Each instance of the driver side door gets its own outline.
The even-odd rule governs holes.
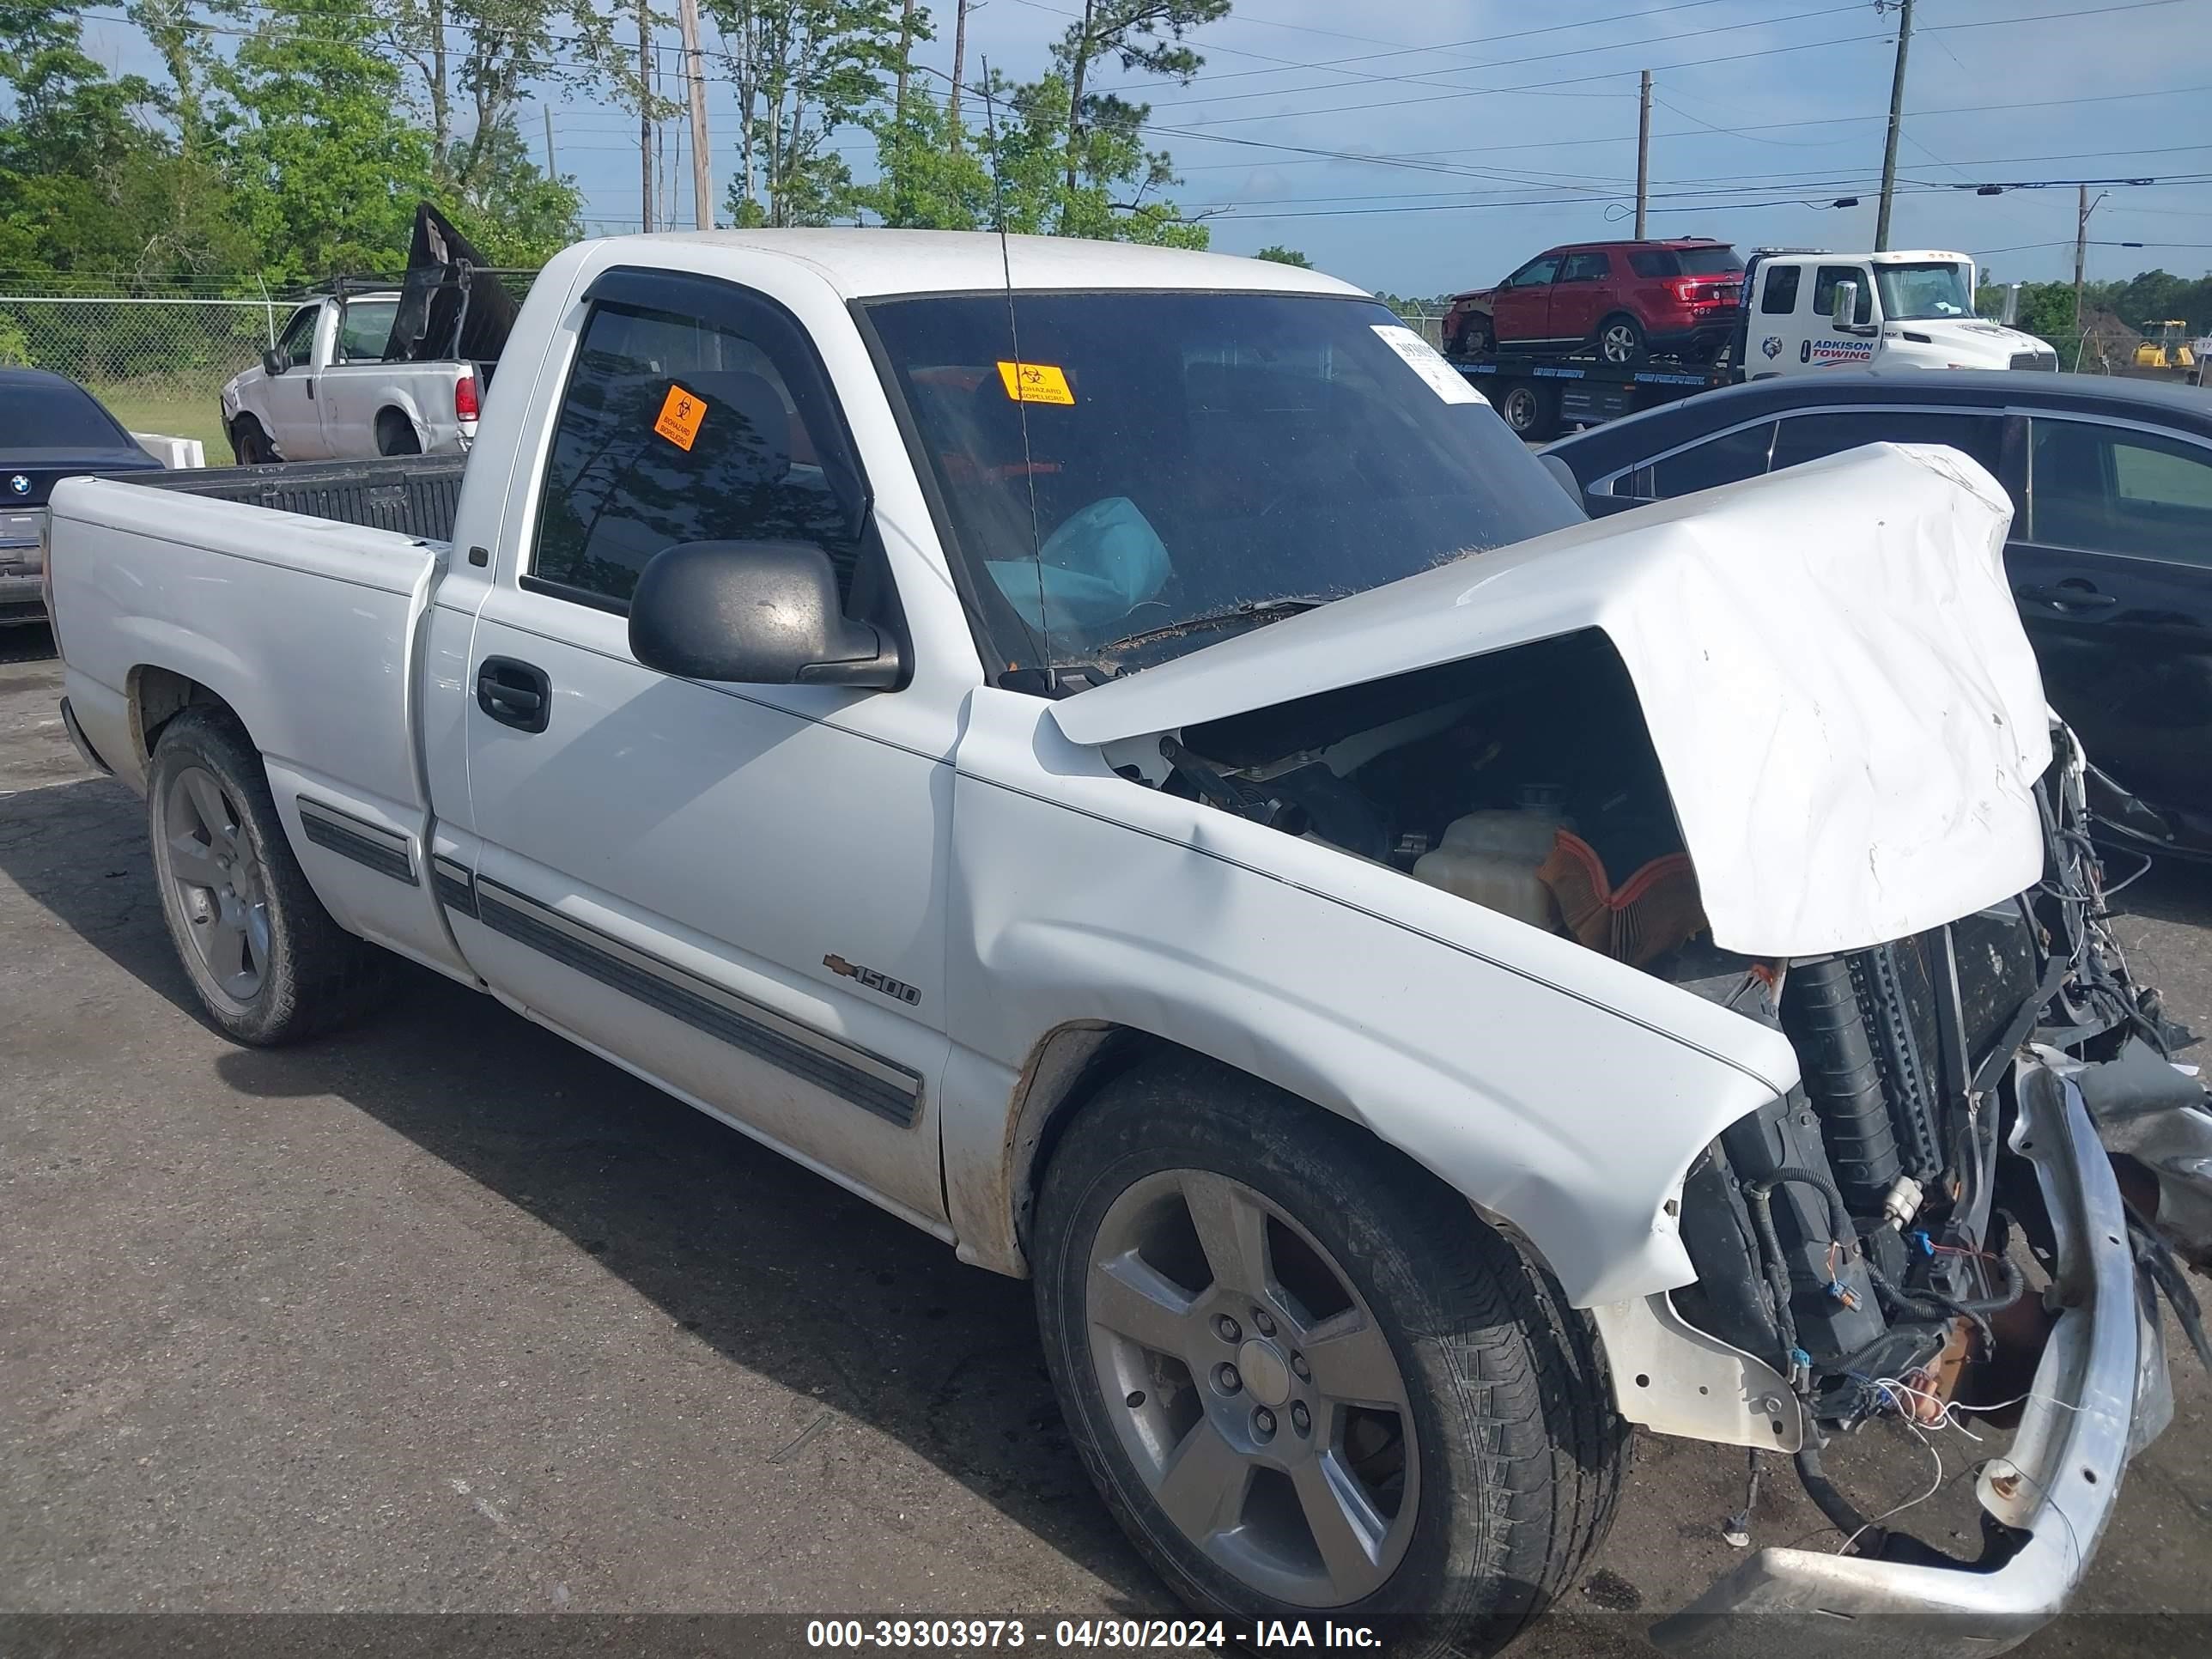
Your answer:
[[[286,461],[314,460],[324,457],[320,416],[314,386],[317,342],[328,307],[319,303],[302,307],[291,319],[274,349],[286,366],[281,375],[262,374],[258,416],[279,455]]]
[[[1512,274],[1498,290],[1493,300],[1493,325],[1496,341],[1501,345],[1537,345],[1548,336],[1548,311],[1553,283],[1560,264],[1559,257],[1549,254],[1530,262]]]
[[[468,657],[465,740],[470,822],[454,826],[435,874],[463,951],[495,990],[535,1017],[924,1226],[944,1232],[934,1103],[948,1049],[942,994],[950,767],[920,744],[889,741],[914,700],[899,691],[705,684],[647,668],[629,650],[626,616],[640,571],[664,547],[694,541],[812,540],[830,553],[848,609],[867,611],[872,513],[841,410],[808,337],[774,301],[712,278],[617,269],[604,273],[583,302],[564,385],[552,367],[532,392],[532,430],[552,429],[543,454],[520,457]]]

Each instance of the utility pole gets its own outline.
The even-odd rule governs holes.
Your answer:
[[[961,122],[961,98],[964,63],[965,34],[970,0],[957,0],[954,50],[947,111],[951,148],[956,155],[961,150],[963,136]]]
[[[712,198],[711,160],[699,33],[699,0],[679,0],[679,22],[685,52],[692,149],[692,167],[695,199],[695,223],[700,230],[714,228]]]
[[[545,171],[549,182],[557,182],[553,126],[550,104],[543,104],[541,107],[544,118],[545,149]]]
[[[2085,270],[2087,227],[2091,210],[2087,195],[2087,185],[2077,186],[2077,229],[2075,246],[2073,323],[2076,332],[2080,331]]]
[[[902,0],[900,52],[896,79],[895,118],[902,122],[905,112],[908,79],[912,32],[913,0]]]
[[[653,47],[648,0],[638,0],[637,18],[639,37],[641,174],[641,229],[644,234],[652,232],[656,185],[652,106],[653,100]]]
[[[1891,94],[1874,251],[1881,252],[1888,250],[1899,143],[1901,132],[1902,108],[1906,76],[1914,0],[1899,0],[1900,20]]]
[[[1645,239],[1649,184],[1649,161],[1650,117],[1653,94],[1651,72],[1646,69],[1641,72],[1639,125],[1634,234],[1634,239],[1639,241]]]

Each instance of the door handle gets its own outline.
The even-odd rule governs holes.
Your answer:
[[[2118,603],[2118,597],[2099,592],[2084,581],[2070,580],[2053,585],[2025,585],[2014,590],[2017,598],[2067,611],[2100,611],[2111,609]]]
[[[494,720],[526,732],[541,732],[547,729],[550,709],[550,684],[545,672],[535,666],[511,658],[487,657],[480,665],[477,684],[477,697],[481,709]]]

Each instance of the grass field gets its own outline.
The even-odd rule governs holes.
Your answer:
[[[179,391],[173,388],[125,385],[91,388],[103,404],[128,430],[198,439],[205,446],[209,465],[230,465],[231,456],[216,390]]]

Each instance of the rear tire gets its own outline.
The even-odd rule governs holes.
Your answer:
[[[1499,396],[1496,405],[1500,415],[1515,434],[1527,441],[1542,441],[1555,434],[1558,422],[1556,390],[1524,382],[1510,386]]]
[[[310,888],[285,833],[258,753],[240,726],[223,710],[190,707],[164,726],[153,752],[147,798],[154,866],[165,921],[185,973],[212,1020],[234,1039],[254,1046],[281,1046],[329,1030],[365,1012],[389,993],[390,957],[340,928]]]
[[[1597,353],[1602,361],[1616,366],[1628,366],[1644,362],[1648,355],[1648,343],[1642,325],[1632,317],[1622,313],[1607,318],[1600,324],[1596,337]]]
[[[1036,1291],[1047,1359],[1073,1441],[1116,1520],[1179,1596],[1203,1614],[1248,1629],[1255,1620],[1340,1617],[1381,1624],[1393,1654],[1489,1653],[1507,1642],[1572,1582],[1607,1535],[1626,1468],[1626,1435],[1590,1325],[1544,1272],[1440,1182],[1353,1125],[1249,1078],[1202,1061],[1147,1062],[1107,1085],[1066,1131],[1046,1173],[1035,1218]]]
[[[422,451],[420,438],[411,421],[398,410],[386,410],[379,416],[376,428],[380,454],[386,458],[421,454]]]

